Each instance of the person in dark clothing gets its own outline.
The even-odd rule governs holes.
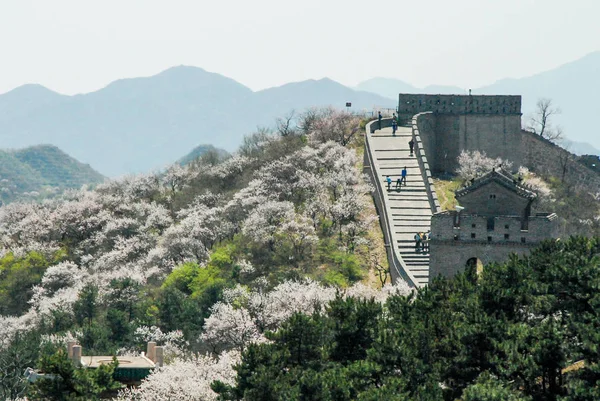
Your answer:
[[[417,253],[421,250],[422,242],[420,233],[416,233],[414,237],[415,243],[415,253]]]
[[[388,191],[391,189],[391,185],[392,181],[390,177],[388,176],[386,176],[387,187]]]
[[[395,135],[397,128],[397,123],[395,119],[393,119],[392,122],[393,135]]]
[[[378,129],[381,130],[382,128],[382,124],[381,126],[382,120],[382,115],[380,111],[378,111]]]
[[[404,182],[404,186],[408,185],[407,184],[407,169],[405,165],[401,173],[400,185],[401,187],[401,183]]]
[[[401,187],[401,178],[398,178],[396,182],[396,186],[395,187],[396,189],[400,189]]]
[[[414,145],[414,139],[411,138],[411,139],[408,144],[409,144],[410,152],[411,157],[413,155]]]

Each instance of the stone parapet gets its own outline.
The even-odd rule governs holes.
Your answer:
[[[432,212],[434,214],[440,212],[441,208],[435,189],[431,173],[431,169],[429,163],[423,140],[420,134],[418,123],[420,118],[425,118],[431,115],[431,111],[426,113],[421,113],[413,117],[412,122],[412,133],[415,144],[414,146],[415,154],[418,160],[424,184],[425,184]]]
[[[521,140],[519,146],[523,151],[522,159],[520,164],[543,176],[550,175],[557,178],[571,186],[583,188],[591,192],[596,193],[600,192],[600,175],[592,168],[579,161],[579,157],[558,145],[530,131],[521,130]],[[510,156],[506,157],[511,160]]]
[[[390,273],[393,284],[399,279],[406,281],[410,287],[417,287],[416,282],[408,273],[407,267],[393,242],[392,228],[387,211],[383,194],[384,189],[381,180],[377,177],[376,168],[373,158],[373,155],[369,140],[371,134],[375,132],[378,128],[378,121],[375,120],[368,123],[365,128],[365,146],[363,167],[363,171],[370,179],[374,190],[372,194],[375,206],[379,215],[380,223],[384,236],[386,251],[390,268]],[[381,122],[382,128],[389,127],[392,125],[392,118],[385,118]]]
[[[416,94],[407,94],[401,93],[399,97],[398,109],[399,115],[414,115],[420,113],[429,111],[438,114],[455,114],[457,115],[464,114],[499,115],[521,115],[521,96],[517,95],[502,95],[498,96],[480,95],[438,95]]]

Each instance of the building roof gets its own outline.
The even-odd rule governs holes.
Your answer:
[[[492,182],[495,182],[508,189],[520,196],[527,199],[532,200],[537,197],[536,193],[519,184],[517,181],[512,178],[511,174],[501,169],[492,169],[492,171],[472,181],[471,184],[456,191],[455,196],[459,198],[480,188]]]
[[[125,369],[147,369],[154,368],[155,364],[149,359],[144,356],[118,356],[117,359],[119,364],[118,368]],[[112,363],[112,356],[82,356],[81,361],[82,365],[91,368],[98,368],[99,366]]]

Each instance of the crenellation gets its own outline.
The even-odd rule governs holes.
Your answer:
[[[474,260],[478,260],[485,264],[504,261],[513,253],[524,254],[544,240],[558,237],[558,221],[555,213],[531,213],[532,205],[537,195],[524,187],[508,173],[503,170],[493,170],[487,174],[473,181],[466,187],[456,191],[456,198],[461,207],[456,210],[437,213],[431,217],[430,270],[430,280],[440,275],[449,277],[461,271]]]
[[[419,163],[424,174],[423,179],[433,210],[440,210],[430,174],[455,173],[458,166],[458,157],[464,151],[480,151],[492,158],[501,158],[511,163],[514,171],[521,165],[539,174],[553,176],[570,185],[583,187],[595,193],[600,192],[600,167],[596,168],[596,159],[581,159],[561,147],[534,133],[521,130],[521,96],[492,96],[399,94],[398,118],[411,120]],[[520,255],[526,254],[545,239],[559,237],[560,228],[555,213],[533,213],[535,195],[507,170],[485,183],[481,191],[477,185],[471,185],[470,189],[457,191],[457,199],[462,208],[461,214],[436,213],[431,217],[430,279],[439,274],[450,276],[464,269],[467,262],[477,259],[485,264],[504,261],[513,253]]]
[[[416,114],[429,111],[438,114],[471,114],[494,115],[502,114],[509,115],[521,115],[521,96],[515,95],[437,95],[412,94],[399,94],[399,104],[398,111],[401,116],[411,117]]]

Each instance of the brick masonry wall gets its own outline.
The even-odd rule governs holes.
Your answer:
[[[479,95],[435,95],[413,94],[399,94],[399,104],[398,111],[400,115],[414,115],[423,112],[429,111],[441,114],[512,114],[521,115],[521,96],[517,95],[501,95],[497,96]]]
[[[521,129],[520,124],[520,115],[457,115],[424,113],[418,115],[416,122],[423,142],[424,150],[433,173],[453,173],[458,166],[457,158],[463,150],[479,150],[494,158],[498,157],[512,161],[514,170],[519,166],[524,166],[543,176],[553,176],[577,187],[583,187],[595,193],[600,191],[600,176],[592,169],[577,161],[577,156],[538,135]]]
[[[444,277],[451,277],[465,270],[467,261],[472,258],[477,258],[481,260],[484,265],[497,261],[503,261],[508,259],[511,254],[523,255],[529,253],[531,246],[518,244],[512,244],[504,246],[493,244],[462,243],[458,246],[450,244],[438,242],[432,240],[430,244],[430,282],[440,275]]]
[[[596,193],[600,193],[600,175],[589,167],[577,161],[578,157],[536,134],[521,130],[520,96],[472,98],[473,103],[464,104],[466,96],[400,95],[399,99],[399,113],[401,117],[413,118],[413,130],[431,171],[435,173],[454,172],[457,166],[457,158],[463,150],[477,150],[485,152],[489,157],[500,157],[513,162],[513,170],[522,165],[543,176],[552,176],[562,180],[566,183]],[[506,216],[494,217],[494,231],[488,231],[487,216],[461,215],[461,228],[454,228],[454,215],[440,212],[432,217],[432,235],[430,259],[430,279],[440,275],[449,277],[464,269],[468,260],[472,258],[479,258],[484,264],[504,261],[513,253],[520,255],[526,254],[542,240],[548,238],[558,238],[559,232],[556,215],[531,217],[525,226],[521,227],[521,216]],[[509,214],[516,212],[509,208],[505,211]],[[432,186],[428,191],[436,193]]]
[[[432,240],[443,241],[449,241],[461,245],[465,243],[488,243],[490,237],[493,244],[506,245],[513,243],[538,243],[548,238],[556,236],[557,227],[555,213],[548,216],[533,216],[529,218],[527,231],[522,229],[521,216],[494,216],[494,230],[488,230],[488,218],[485,216],[461,214],[459,222],[459,226],[455,227],[456,212],[447,212],[434,215],[431,220]]]
[[[519,255],[527,254],[544,239],[556,237],[557,224],[555,224],[556,214],[545,217],[533,217],[529,219],[528,230],[521,230],[521,218],[517,216],[502,216],[494,218],[494,230],[488,230],[488,220],[486,216],[468,215],[461,215],[459,222],[460,226],[455,228],[456,214],[452,211],[433,215],[431,224],[432,236],[430,244],[430,281],[439,275],[450,277],[464,270],[469,259],[474,258],[480,259],[484,265],[494,262],[502,262],[507,260],[511,254],[515,253]]]
[[[418,119],[419,130],[425,132],[430,139],[430,162],[435,173],[453,173],[458,166],[457,159],[463,150],[471,151],[476,150],[482,151],[492,158],[500,157],[505,158],[509,154],[514,154],[514,150],[518,148],[520,141],[520,115],[464,115],[434,114],[428,119]],[[522,159],[523,155],[517,150],[517,158]]]
[[[437,213],[441,211],[440,203],[436,194],[432,177],[432,170],[428,160],[426,149],[431,148],[431,140],[435,139],[435,135],[423,137],[420,132],[417,126],[417,121],[420,117],[424,120],[431,118],[432,114],[430,113],[425,113],[415,116],[412,120],[412,134],[414,142],[414,151],[417,158],[422,177],[427,193],[432,213]]]
[[[487,215],[491,214],[496,215],[509,215],[520,216],[524,215],[525,210],[529,202],[529,200],[522,197],[513,191],[501,185],[496,182],[492,181],[483,186],[465,194],[457,199],[459,204],[467,209],[464,210],[470,214],[474,214]]]
[[[589,191],[595,193],[600,192],[600,176],[592,169],[577,161],[577,156],[534,133],[522,130],[520,133],[519,150],[514,154],[521,154],[521,159],[519,164],[527,166],[531,170],[544,176],[550,175],[562,180],[571,185],[584,188]]]

